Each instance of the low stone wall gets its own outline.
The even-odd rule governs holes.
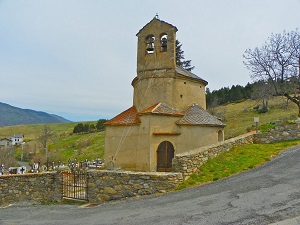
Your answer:
[[[62,197],[62,181],[60,173],[53,172],[49,173],[29,174],[0,176],[0,205],[13,203],[20,202],[30,202],[55,201],[61,201]]]
[[[246,144],[253,143],[253,133],[247,133],[249,134],[242,135],[225,141],[218,144],[212,145],[199,148],[183,153],[177,154],[173,160],[173,167],[175,172],[182,173],[184,180],[188,179],[188,178],[192,173],[196,173],[199,167],[203,165],[209,158],[213,158],[235,146],[238,146]]]
[[[275,129],[270,130],[269,132],[263,133],[254,134],[253,141],[255,143],[262,143],[266,144],[270,143],[279,142],[283,141],[300,139],[300,124],[298,123],[295,124],[285,125],[276,125]]]
[[[158,193],[163,193],[173,189],[183,182],[183,178],[181,173],[134,172],[126,171],[93,170],[92,170],[87,172],[87,176],[88,186],[87,190],[88,200],[91,203],[98,203],[130,197],[137,196],[148,195]],[[24,202],[33,202],[40,203],[44,201],[52,201],[60,202],[62,199],[62,174],[58,172],[40,173],[0,176],[0,205],[6,205],[11,203]]]
[[[121,199],[129,197],[147,195],[158,193],[163,193],[169,190],[176,188],[179,184],[183,182],[183,178],[181,173],[171,173],[143,172],[115,171],[102,170],[104,171],[88,171],[88,196],[89,202],[94,203],[99,203],[107,201]]]
[[[163,193],[175,188],[193,173],[197,172],[198,168],[204,164],[210,158],[212,158],[226,151],[235,146],[253,143],[253,134],[251,133],[227,140],[218,144],[210,146],[198,148],[181,154],[177,154],[173,160],[173,164],[174,172],[140,172],[124,171],[102,170],[92,170],[87,172],[88,189],[88,201],[91,203],[98,203],[130,197],[136,196],[149,195],[157,193]],[[0,205],[18,202],[23,202],[62,201],[62,174],[58,172],[48,173],[0,176]]]

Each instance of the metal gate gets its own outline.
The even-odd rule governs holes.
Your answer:
[[[63,182],[63,189],[62,187],[63,194],[63,198],[68,198],[87,201],[88,200],[87,189],[87,176],[86,172],[80,171],[75,171],[66,171],[62,172]]]

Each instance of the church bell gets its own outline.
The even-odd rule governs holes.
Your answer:
[[[167,51],[167,38],[163,37],[165,38],[162,38],[161,43],[162,51]]]
[[[154,51],[154,38],[155,37],[151,36],[147,39],[147,46],[146,50],[150,52],[153,51]]]

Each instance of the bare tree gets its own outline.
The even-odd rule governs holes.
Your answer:
[[[263,81],[259,81],[258,83],[257,81],[253,87],[251,98],[257,100],[261,100],[262,102],[262,108],[268,111],[268,103],[271,98],[272,100],[273,95],[275,94],[274,92],[274,88],[272,84],[273,83],[269,81],[267,82]]]
[[[220,102],[218,98],[216,97],[214,98],[213,98],[209,104],[207,106],[208,110],[212,115],[216,115],[217,113],[217,109],[216,109],[220,104]]]
[[[288,32],[284,31],[282,34],[272,34],[261,48],[256,47],[252,50],[247,48],[243,56],[246,61],[243,62],[251,73],[252,80],[262,80],[266,82],[271,82],[272,86],[274,87],[275,95],[283,96],[295,103],[298,107],[298,116],[300,117],[300,68],[300,34],[297,29],[294,31]]]
[[[41,130],[39,134],[37,134],[37,140],[42,146],[45,151],[46,157],[46,161],[48,164],[48,152],[47,145],[50,140],[54,137],[54,133],[52,131],[49,126],[45,125],[42,130]]]
[[[9,147],[11,148],[1,149],[0,152],[0,166],[3,165],[6,169],[11,166],[14,166],[16,164],[16,160],[14,156],[14,147]]]

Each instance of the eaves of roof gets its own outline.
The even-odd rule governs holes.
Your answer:
[[[110,120],[104,123],[105,126],[116,125],[136,125],[141,123],[141,122],[137,115],[137,110],[135,106],[133,106],[119,114]]]
[[[142,30],[152,22],[154,21],[158,21],[169,25],[173,27],[173,29],[174,27],[176,31],[178,31],[177,27],[171,24],[159,19],[155,17],[144,26],[139,31],[136,35],[137,37],[139,35]]]
[[[204,83],[206,86],[208,83],[208,82],[194,74],[186,70],[179,66],[176,66],[176,73],[193,80],[200,81]]]
[[[184,114],[168,106],[167,104],[163,103],[159,103],[157,104],[156,104],[143,111],[138,113],[138,115],[149,114],[160,115],[177,116],[183,116]]]

